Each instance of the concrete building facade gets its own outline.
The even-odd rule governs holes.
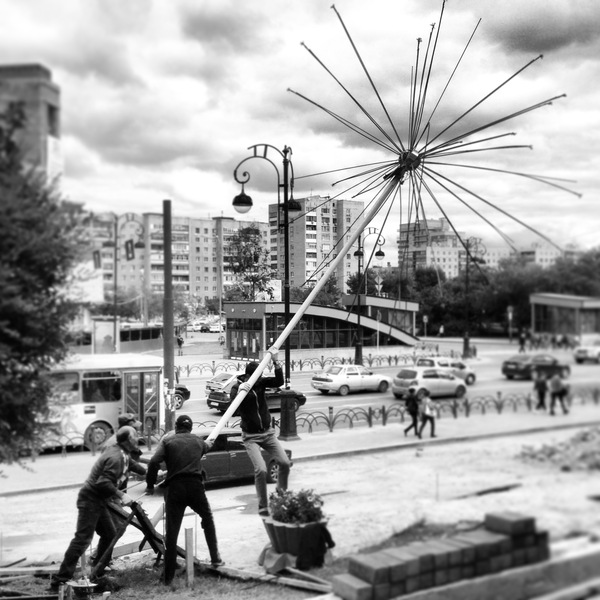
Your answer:
[[[363,224],[364,203],[360,201],[338,199],[334,200],[326,196],[311,196],[298,200],[302,210],[298,214],[291,213],[289,219],[289,253],[290,283],[291,287],[314,286],[330,262],[337,257],[341,249],[355,230]],[[272,261],[271,266],[283,280],[285,255],[284,236],[283,228],[279,226],[278,204],[270,204],[269,209],[269,248]],[[336,275],[337,284],[342,293],[347,291],[346,281],[357,269],[356,259],[349,252],[337,268]]]
[[[63,163],[60,140],[61,136],[61,115],[60,88],[52,80],[52,75],[49,69],[39,64],[0,65],[0,111],[4,112],[11,103],[22,102],[25,108],[26,122],[25,127],[18,140],[23,151],[25,163],[44,173],[50,182],[60,187],[60,177],[63,172]]]

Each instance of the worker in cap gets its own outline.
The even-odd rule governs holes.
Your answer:
[[[223,565],[219,551],[213,514],[205,492],[203,468],[201,462],[202,457],[211,449],[213,444],[192,433],[193,423],[189,415],[179,415],[175,423],[175,434],[163,436],[148,465],[146,494],[153,494],[161,464],[166,464],[167,476],[161,486],[165,488],[165,504],[166,524],[164,570],[164,583],[169,586],[174,579],[177,561],[177,542],[184,513],[188,507],[195,511],[200,517],[212,565],[216,567]]]

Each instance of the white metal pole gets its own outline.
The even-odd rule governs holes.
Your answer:
[[[344,246],[339,252],[337,257],[332,261],[313,289],[272,346],[266,351],[265,355],[248,381],[250,388],[256,383],[271,360],[272,354],[278,352],[281,346],[293,330],[320,291],[335,272],[339,263],[344,260],[358,238],[400,183],[400,179],[398,175],[391,177],[380,196],[374,203],[365,220],[365,224],[354,232]],[[212,430],[207,439],[211,441],[216,438],[248,393],[241,389],[235,398]]]

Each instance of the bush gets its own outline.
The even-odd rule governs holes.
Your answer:
[[[280,522],[301,524],[305,523],[318,522],[324,518],[322,507],[324,503],[320,495],[314,493],[313,489],[307,490],[301,490],[297,492],[278,489],[269,496],[269,505],[271,517],[275,520]]]

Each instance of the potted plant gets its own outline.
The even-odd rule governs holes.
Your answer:
[[[327,523],[323,510],[323,499],[311,489],[304,489],[297,491],[278,489],[269,495],[269,503],[270,517],[263,520],[273,548],[278,553],[287,553],[298,557],[301,553],[303,548],[319,546],[319,539],[323,538]],[[328,531],[326,535],[330,539]]]

